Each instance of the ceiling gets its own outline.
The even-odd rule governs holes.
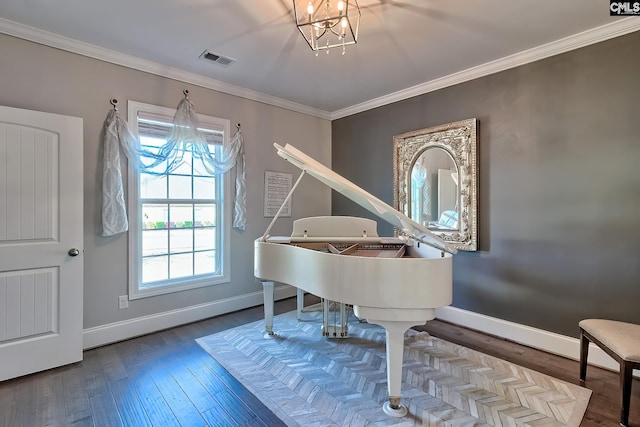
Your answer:
[[[295,27],[291,0],[115,0],[103,1],[69,0],[1,0],[0,5],[0,32],[20,37],[203,86],[331,119],[425,92],[639,29],[639,19],[610,17],[606,1],[593,0],[358,0],[362,13],[358,43],[347,48],[345,56],[337,50],[315,56]],[[236,59],[232,65],[225,67],[198,58],[206,50]]]

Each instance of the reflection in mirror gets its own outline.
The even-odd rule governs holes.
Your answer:
[[[402,134],[394,137],[394,195],[395,207],[458,249],[473,251],[477,249],[477,167],[476,163],[477,119],[470,119],[449,124]]]
[[[457,166],[449,153],[445,150],[438,148],[426,148],[417,158],[411,169],[410,176],[410,217],[415,221],[431,229],[457,230],[458,226],[458,201]]]

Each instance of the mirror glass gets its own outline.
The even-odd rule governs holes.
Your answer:
[[[452,157],[447,151],[440,148],[428,148],[419,155],[410,170],[410,193],[409,197],[410,203],[409,216],[415,221],[431,229],[458,230],[458,200],[457,167]]]
[[[477,250],[477,171],[476,156],[477,134],[477,119],[470,119],[445,125],[409,132],[394,136],[394,201],[396,209],[404,213],[420,224],[425,226],[457,249],[471,251]]]

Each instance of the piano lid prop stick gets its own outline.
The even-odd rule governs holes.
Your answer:
[[[302,178],[305,174],[305,169],[303,169],[299,177],[294,184],[292,188],[281,205],[265,232],[261,238],[261,241],[265,242],[268,235],[270,231],[281,212],[292,196],[293,193],[300,182]]]

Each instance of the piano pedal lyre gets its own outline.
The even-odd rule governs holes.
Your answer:
[[[322,336],[329,338],[348,338],[347,304],[328,300],[329,299],[322,299],[323,317]],[[333,324],[328,323],[333,320]]]

